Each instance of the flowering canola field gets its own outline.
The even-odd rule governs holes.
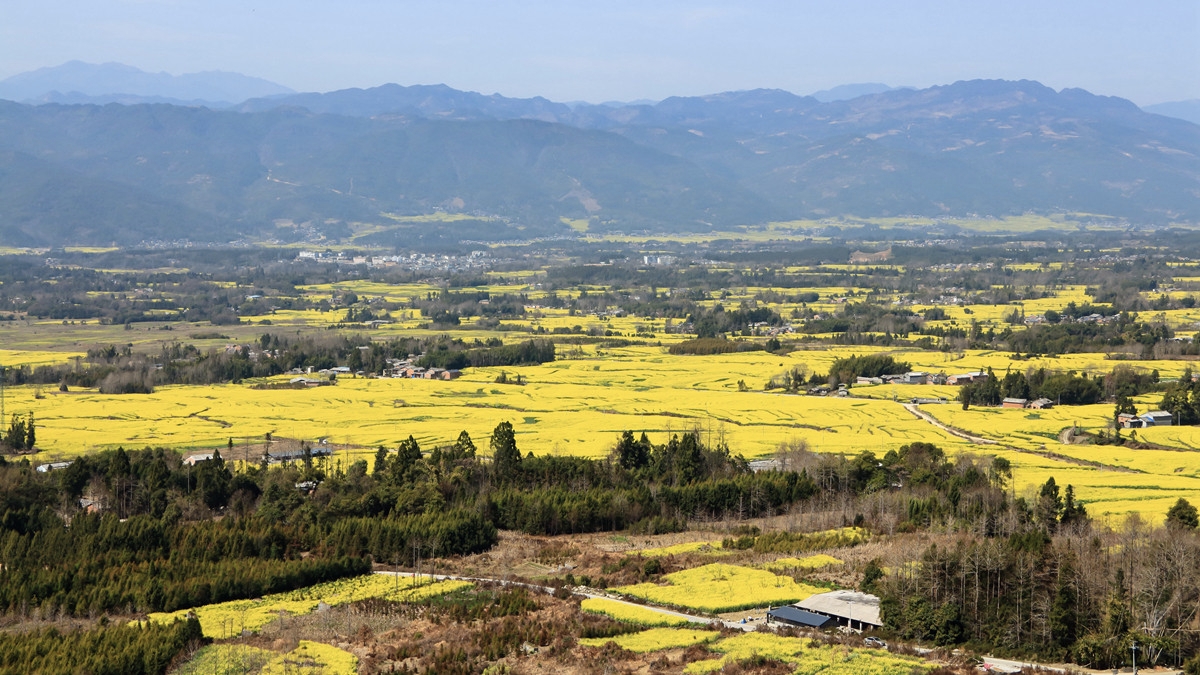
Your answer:
[[[633,550],[626,552],[631,555],[639,555],[645,557],[663,557],[688,553],[699,553],[707,555],[723,555],[730,552],[722,550],[722,541],[700,541],[696,542],[689,542],[661,547]]]
[[[753,632],[722,639],[710,645],[710,649],[724,654],[721,658],[694,662],[687,666],[683,672],[694,675],[718,671],[728,663],[761,656],[797,665],[796,673],[804,675],[909,675],[914,672],[932,670],[931,665],[916,657],[902,656],[875,649],[853,649],[829,645],[813,647],[807,639],[780,636],[773,634]]]
[[[612,348],[562,345],[556,362],[533,367],[469,369],[456,381],[344,378],[335,386],[298,390],[257,390],[250,385],[165,386],[148,395],[104,395],[93,389],[11,387],[6,390],[6,412],[36,416],[41,463],[114,447],[224,448],[231,437],[236,445],[261,442],[265,435],[308,440],[327,439],[334,449],[333,465],[369,458],[378,445],[392,447],[412,434],[425,449],[453,442],[465,429],[483,449],[490,431],[502,420],[513,423],[522,452],[598,457],[608,454],[622,430],[644,431],[658,444],[673,434],[699,429],[708,442],[726,441],[732,450],[751,459],[771,456],[781,443],[802,439],[816,452],[883,455],[913,441],[936,443],[953,455],[964,452],[1004,456],[1014,464],[1014,488],[1023,495],[1053,475],[1060,484],[1072,483],[1095,515],[1137,512],[1160,517],[1177,497],[1200,500],[1200,427],[1164,427],[1138,431],[1139,438],[1171,449],[1140,451],[1060,444],[1058,432],[1075,424],[1091,432],[1105,428],[1111,416],[1111,405],[1063,407],[1043,411],[973,408],[964,412],[959,405],[923,405],[922,409],[948,426],[995,441],[995,445],[975,445],[907,412],[900,404],[914,397],[954,399],[955,387],[888,385],[853,387],[849,398],[797,396],[763,392],[766,381],[794,368],[824,374],[836,359],[853,355],[887,354],[931,373],[1038,368],[1095,373],[1108,372],[1115,363],[1096,353],[1016,360],[1003,352],[977,350],[955,353],[874,347],[839,347],[796,351],[782,356],[759,351],[715,356],[672,355],[658,345]],[[72,355],[63,351],[0,351],[3,365],[64,362]],[[1180,375],[1185,361],[1142,361],[1132,364],[1141,369],[1157,369],[1164,379]],[[501,371],[528,381],[524,386],[494,384]],[[1139,412],[1157,406],[1154,395],[1137,400]],[[594,318],[563,316],[563,320],[587,323]],[[412,328],[388,327],[403,334]],[[1114,474],[1096,467],[1122,470]]]
[[[700,629],[660,628],[653,628],[644,631],[605,638],[586,638],[578,640],[581,645],[599,647],[611,642],[615,643],[622,648],[634,652],[643,653],[675,648],[685,647],[711,641],[720,636],[718,632]]]
[[[789,570],[815,570],[844,564],[842,560],[826,554],[818,554],[799,558],[781,558],[765,564],[764,568],[774,571],[785,572]]]
[[[218,603],[167,613],[150,613],[149,620],[157,622],[168,623],[194,612],[199,620],[205,637],[220,638],[239,634],[244,630],[256,631],[279,619],[281,613],[291,616],[308,614],[316,610],[320,601],[333,606],[376,597],[396,601],[415,601],[469,587],[473,584],[461,581],[445,581],[418,585],[413,577],[369,574],[362,576],[325,583],[289,592],[268,595],[258,600],[240,600]]]
[[[581,609],[585,612],[607,616],[615,620],[647,626],[677,626],[688,625],[690,621],[682,617],[672,615],[633,605],[604,598],[587,598],[581,602]]]
[[[753,608],[788,604],[800,601],[824,590],[796,582],[789,577],[778,576],[768,571],[720,563],[707,565],[670,574],[663,576],[664,585],[649,582],[615,588],[617,592],[658,604],[682,607],[714,614]]]
[[[260,670],[260,675],[285,675],[309,673],[324,675],[356,675],[358,671],[358,658],[347,652],[331,645],[301,639],[297,648],[270,661]]]

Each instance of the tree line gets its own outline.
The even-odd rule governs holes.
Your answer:
[[[951,544],[928,546],[920,560],[891,572],[872,588],[882,596],[881,612],[886,628],[901,637],[947,645],[965,644],[976,650],[1049,661],[1067,660],[1091,668],[1114,668],[1130,664],[1133,644],[1138,644],[1138,665],[1181,665],[1199,646],[1193,630],[1200,593],[1200,542],[1195,535],[1196,509],[1181,498],[1172,509],[1165,528],[1153,528],[1133,517],[1120,532],[1095,528],[1068,488],[1064,494],[1051,481],[1041,487],[1035,504],[1024,505],[1018,515],[1028,525],[1007,535],[986,537],[965,533]]]
[[[0,673],[55,675],[157,675],[166,671],[182,652],[209,642],[203,637],[199,620],[193,618],[169,624],[139,623],[134,625],[108,624],[104,620],[99,627],[88,630],[62,630],[53,627],[37,629],[22,633],[0,633]]]
[[[469,342],[444,336],[427,339],[395,339],[384,342],[368,340],[365,336],[332,334],[292,337],[265,332],[256,342],[229,349],[199,350],[193,345],[176,342],[164,345],[155,353],[135,353],[129,345],[119,348],[114,345],[89,349],[85,358],[73,364],[26,366],[4,369],[7,384],[53,384],[65,391],[72,387],[98,387],[103,394],[151,393],[159,385],[238,383],[245,379],[269,377],[295,370],[319,370],[345,366],[356,372],[382,374],[388,366],[388,359],[402,359],[424,353],[419,365],[426,367],[459,368],[472,367],[534,365],[555,360],[555,344],[549,340],[531,340],[508,345],[497,339]]]

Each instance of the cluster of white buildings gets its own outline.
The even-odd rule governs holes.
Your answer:
[[[363,265],[372,268],[397,268],[414,271],[460,272],[474,270],[484,270],[490,268],[492,261],[487,251],[479,250],[473,251],[468,255],[463,256],[414,253],[406,255],[371,255],[349,256],[342,252],[305,250],[298,252],[297,262],[313,262],[330,264]]]

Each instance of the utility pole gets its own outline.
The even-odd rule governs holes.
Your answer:
[[[1137,675],[1138,672],[1136,662],[1136,654],[1138,647],[1136,641],[1132,641],[1131,646],[1133,674],[1133,675]]]

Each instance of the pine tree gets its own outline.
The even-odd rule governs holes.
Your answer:
[[[1040,490],[1038,499],[1035,505],[1035,515],[1039,523],[1049,532],[1053,533],[1057,528],[1063,506],[1058,487],[1053,477],[1050,477]]]
[[[1200,524],[1200,517],[1196,507],[1192,505],[1184,498],[1179,498],[1175,504],[1169,509],[1166,519],[1166,525],[1169,527],[1183,529],[1196,529]]]
[[[476,447],[467,431],[463,430],[459,435],[454,446],[454,450],[457,458],[463,459],[470,458],[474,458],[476,454]]]
[[[390,467],[394,479],[397,484],[405,482],[412,467],[423,457],[419,445],[412,435],[399,444],[396,457]]]
[[[627,430],[623,433],[616,450],[618,462],[624,469],[633,470],[645,467],[649,462],[648,450],[642,443],[635,441],[632,432]]]
[[[1078,634],[1078,597],[1072,578],[1074,570],[1068,559],[1060,566],[1056,591],[1049,617],[1050,627],[1052,639],[1061,647],[1069,647],[1076,641]]]
[[[34,418],[33,413],[29,413],[26,425],[26,431],[25,448],[31,451],[35,449],[36,438]]]
[[[510,422],[504,421],[496,426],[491,437],[490,446],[493,456],[493,469],[496,475],[502,480],[512,479],[520,468],[521,456],[516,444],[514,431]]]

